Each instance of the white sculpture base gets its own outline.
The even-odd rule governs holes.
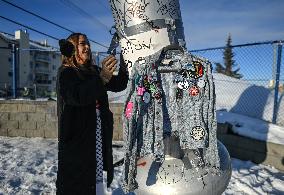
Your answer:
[[[231,169],[231,164],[230,157],[228,152],[222,143],[218,141],[218,150],[220,159],[221,173],[220,175],[215,175],[207,172],[206,168],[199,168],[198,171],[192,167],[186,167],[185,162],[180,159],[174,158],[166,155],[166,158],[162,165],[156,162],[153,162],[150,157],[141,159],[138,162],[137,171],[137,175],[136,179],[138,183],[139,187],[135,192],[135,194],[140,195],[186,195],[190,194],[197,195],[215,195],[222,194],[225,190],[230,180],[232,170]]]

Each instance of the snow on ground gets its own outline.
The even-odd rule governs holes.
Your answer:
[[[0,195],[13,194],[55,194],[55,186],[57,167],[57,139],[29,138],[14,138],[0,137]],[[248,161],[243,161],[236,159],[232,159],[232,169],[233,169],[231,181],[227,189],[223,194],[225,195],[234,194],[284,194],[284,173],[272,167],[261,165],[257,165]],[[122,167],[115,168],[115,178],[113,183],[107,194],[119,195],[122,191],[118,188],[120,179],[119,179],[122,174]],[[123,149],[119,147],[114,147],[114,163],[123,157]]]
[[[41,192],[47,194],[54,194],[57,166],[57,143],[55,140],[39,138],[14,138],[0,137],[0,194],[40,194]]]
[[[232,124],[232,130],[237,134],[247,137],[262,141],[265,141],[273,143],[280,144],[284,145],[284,127],[278,126],[259,119],[253,118],[247,116],[225,111],[217,111],[217,120],[219,123],[223,123],[227,122],[231,124]]]
[[[273,117],[274,95],[274,91],[270,90],[270,89],[263,86],[252,84],[247,81],[242,80],[233,78],[219,73],[215,73],[213,74],[215,85],[216,101],[216,105],[217,109],[225,109],[232,112],[252,117],[265,120],[271,122]],[[279,116],[279,125],[282,120],[283,125],[283,117]]]

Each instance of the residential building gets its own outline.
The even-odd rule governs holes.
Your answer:
[[[56,78],[57,70],[60,65],[61,61],[61,56],[58,50],[48,45],[46,40],[42,43],[35,41],[29,39],[29,35],[27,31],[17,30],[14,35],[9,34],[0,32],[0,90],[6,88],[11,89],[12,85],[13,70],[12,69],[13,58],[12,53],[12,44],[15,44],[16,48],[16,57],[15,61],[16,65],[16,74],[17,86],[19,94],[23,91],[23,88],[27,88],[31,91],[36,90],[38,96],[44,96],[56,91]]]

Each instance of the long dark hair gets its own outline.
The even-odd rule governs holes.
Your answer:
[[[69,52],[71,52],[73,53],[67,56],[66,55],[62,55],[62,66],[65,67],[71,67],[77,70],[78,70],[79,75],[82,79],[82,75],[81,75],[79,70],[83,71],[84,73],[91,74],[95,74],[98,72],[93,64],[92,55],[91,55],[89,60],[86,64],[82,65],[78,64],[77,60],[76,59],[76,55],[78,55],[79,36],[84,36],[87,40],[87,36],[85,34],[81,33],[72,33],[66,40],[73,45],[73,49]],[[91,52],[91,49],[90,50]]]

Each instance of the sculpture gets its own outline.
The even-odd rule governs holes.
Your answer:
[[[186,49],[180,9],[178,0],[110,0],[116,31],[113,40],[119,42],[124,59],[128,65],[129,79],[123,119],[125,148],[123,188],[126,193],[133,191],[137,194],[165,194],[160,191],[165,189],[172,194],[221,194],[228,184],[231,174],[230,157],[224,146],[217,142],[216,132],[217,128],[214,85],[211,70],[211,63],[207,60],[190,54]]]

